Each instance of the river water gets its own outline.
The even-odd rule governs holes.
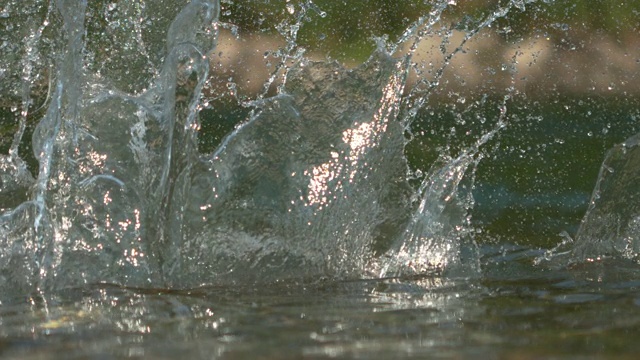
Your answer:
[[[0,111],[3,154],[0,159],[0,353],[7,358],[478,358],[631,358],[636,351],[640,299],[638,279],[640,170],[637,76],[639,60],[632,47],[618,52],[603,36],[581,39],[569,12],[558,15],[549,2],[513,0],[474,10],[450,1],[416,5],[400,19],[400,31],[384,22],[393,7],[354,9],[363,13],[354,40],[339,35],[343,6],[319,1],[245,2],[206,0],[145,2],[5,0],[1,6]],[[607,49],[604,62],[575,61],[597,50]]]

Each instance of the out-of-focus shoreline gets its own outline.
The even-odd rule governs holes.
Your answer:
[[[513,93],[524,93],[530,99],[544,99],[562,97],[640,97],[640,36],[625,35],[615,38],[608,34],[598,34],[585,38],[531,36],[516,42],[507,40],[501,35],[489,29],[465,43],[445,68],[438,85],[432,91],[431,96],[438,99],[445,97],[470,97],[488,94],[504,94],[506,89]],[[265,83],[272,76],[280,59],[270,55],[285,47],[283,39],[272,35],[250,34],[237,38],[224,29],[220,35],[217,48],[210,54],[211,72],[206,95],[217,98],[221,95],[233,93],[241,98],[250,99],[263,92]],[[450,37],[444,55],[442,51],[442,38],[436,37],[423,39],[414,54],[412,61],[421,74],[410,71],[407,89],[411,89],[421,76],[430,81],[442,67],[446,55],[454,51],[462,42],[464,34],[460,32]],[[31,87],[31,97],[34,101],[33,107],[45,100],[51,80],[48,73],[52,69],[36,69],[38,75]],[[0,91],[0,108],[19,108],[22,100],[18,93]],[[319,52],[307,51],[304,57],[316,61],[334,60]],[[271,87],[271,94],[284,75],[282,71],[276,75]],[[356,67],[359,63],[355,61],[341,62],[347,68]],[[400,56],[408,51],[402,48],[395,54]],[[20,89],[15,85],[4,88]],[[18,79],[6,78],[5,82]]]
[[[524,93],[530,98],[602,96],[640,96],[640,37],[629,35],[620,40],[607,35],[595,35],[587,39],[557,39],[545,37],[532,37],[516,42],[508,42],[497,33],[484,33],[468,41],[446,67],[437,87],[432,95],[438,97],[451,95],[464,96],[489,92],[502,93],[508,88],[513,87],[512,91]],[[218,46],[211,60],[212,70],[211,76],[229,80],[234,83],[234,90],[249,97],[263,90],[263,85],[272,73],[278,60],[264,55],[283,46],[283,42],[271,36],[255,36],[244,39],[236,39],[229,34],[222,33]],[[434,74],[442,67],[445,56],[441,50],[442,38],[429,38],[422,41],[414,54],[412,62],[417,64],[422,74],[410,71],[408,88],[412,87],[420,76],[433,81]],[[446,54],[452,52],[461,44],[464,34],[458,33],[450,38]],[[305,55],[312,60],[327,60],[323,55],[310,52]],[[345,67],[357,67],[357,62],[346,62]],[[405,48],[399,54],[407,53]],[[215,90],[226,91],[221,87]]]

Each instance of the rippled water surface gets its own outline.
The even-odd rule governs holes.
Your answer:
[[[486,254],[487,272],[483,279],[446,279],[438,278],[341,281],[314,280],[306,283],[279,283],[266,286],[211,287],[182,292],[130,289],[108,286],[95,286],[72,290],[45,302],[37,297],[2,306],[2,353],[5,358],[52,358],[61,357],[122,358],[285,358],[513,358],[633,358],[638,350],[637,340],[640,317],[640,297],[637,266],[620,262],[590,264],[566,271],[553,271],[530,267],[532,251],[515,248]]]

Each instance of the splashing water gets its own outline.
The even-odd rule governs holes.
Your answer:
[[[608,255],[617,255],[637,261],[637,257],[640,252],[640,209],[637,201],[640,197],[637,184],[640,177],[640,153],[639,148],[640,134],[636,134],[608,152],[603,163],[590,206],[576,237],[576,241],[580,244],[575,250],[578,259]]]
[[[640,251],[640,210],[638,206],[638,182],[640,178],[640,157],[639,146],[640,134],[636,134],[607,152],[604,160],[586,213],[577,232],[575,240],[567,236],[567,240],[538,261],[549,261],[553,263],[570,264],[578,264],[584,262],[597,262],[610,258],[621,258],[631,260],[637,264]]]
[[[296,43],[300,26],[309,16],[325,14],[310,1],[299,9],[288,3],[287,10],[297,21],[282,23],[278,30],[287,42],[277,53],[279,62],[260,95],[243,104],[253,109],[246,120],[225,136],[212,154],[198,152],[199,113],[203,103],[220,29],[233,26],[219,21],[220,2],[212,0],[193,0],[187,4],[131,2],[99,3],[59,0],[49,2],[33,1],[34,13],[28,24],[32,35],[25,45],[22,75],[10,74],[16,86],[0,85],[3,96],[21,98],[20,126],[8,154],[0,157],[0,268],[3,290],[20,293],[106,282],[130,286],[187,288],[205,284],[262,281],[325,276],[341,278],[386,277],[446,272],[472,274],[479,268],[470,222],[474,170],[482,157],[480,148],[506,126],[506,106],[514,90],[508,88],[494,128],[481,134],[457,156],[442,159],[417,183],[405,156],[408,128],[450,62],[473,36],[516,8],[524,12],[531,1],[512,1],[464,32],[459,46],[446,54],[431,80],[406,87],[416,49],[453,1],[437,3],[430,13],[408,27],[395,44],[379,38],[377,48],[364,64],[349,70],[335,61],[312,61]],[[636,175],[630,163],[637,162],[637,140],[631,139],[608,155],[592,205],[578,234],[577,259],[614,250],[629,258],[637,254],[638,219],[620,216],[605,203],[629,191]],[[29,110],[36,98],[48,105],[33,134],[33,152],[38,164],[37,175],[19,153]],[[607,169],[621,167],[616,180],[608,180]],[[443,35],[445,45],[455,34],[451,30]],[[637,217],[636,208],[619,209]],[[277,82],[276,95],[269,92]]]
[[[269,280],[321,276],[388,276],[439,270],[456,261],[470,200],[456,192],[465,172],[475,159],[472,152],[440,167],[415,193],[406,177],[408,169],[403,153],[405,121],[400,116],[410,57],[396,60],[381,46],[364,65],[348,71],[336,62],[315,62],[299,56],[287,71],[278,95],[253,102],[254,112],[245,123],[228,135],[210,157],[197,152],[198,109],[201,92],[209,70],[207,56],[216,46],[219,6],[216,1],[193,1],[182,9],[167,28],[162,66],[143,43],[140,25],[125,29],[136,36],[118,47],[118,30],[112,31],[111,54],[100,62],[88,63],[84,53],[92,40],[83,36],[88,25],[86,1],[78,5],[59,0],[46,16],[59,15],[64,41],[50,89],[51,104],[33,134],[33,150],[39,165],[38,177],[34,180],[15,151],[3,160],[3,193],[26,193],[27,200],[5,209],[2,218],[2,266],[6,287],[52,289],[106,281],[132,286],[165,286],[186,287],[228,281]],[[108,17],[116,11],[135,15],[141,11],[138,6],[113,3],[104,10]],[[106,56],[96,49],[92,59]],[[295,42],[295,24],[288,36]]]
[[[637,14],[629,2],[575,1],[570,8],[554,1],[404,1],[360,2],[293,0],[282,1],[182,0],[135,1],[9,0],[0,3],[0,186],[0,332],[2,357],[233,358],[417,358],[607,357],[635,356],[640,316],[638,218],[638,96]],[[599,10],[598,21],[614,20],[619,27],[602,31],[579,12],[611,4],[610,20]],[[567,230],[560,246],[556,233]],[[598,164],[608,148],[599,174]]]
[[[49,108],[33,134],[33,149],[40,166],[29,200],[3,214],[5,249],[10,249],[3,256],[8,285],[22,288],[35,285],[41,288],[55,288],[95,281],[113,281],[131,284],[160,284],[162,264],[170,262],[162,248],[172,241],[179,242],[180,218],[172,204],[179,201],[188,178],[195,146],[193,129],[196,125],[198,96],[208,70],[208,63],[203,55],[215,45],[214,24],[219,8],[216,2],[194,1],[182,9],[168,29],[166,44],[167,54],[161,69],[145,91],[137,95],[126,94],[109,84],[111,79],[85,70],[83,54],[86,3],[73,4],[60,1],[55,4],[61,15],[66,43],[59,57],[59,63]],[[124,62],[109,69],[107,73],[127,72],[129,64]],[[5,162],[20,164],[14,152]],[[211,34],[201,38],[202,32]]]

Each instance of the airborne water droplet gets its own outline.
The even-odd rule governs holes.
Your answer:
[[[512,2],[511,3],[521,11],[526,11],[525,3],[524,0],[512,0]]]

